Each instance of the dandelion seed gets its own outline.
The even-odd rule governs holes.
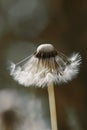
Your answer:
[[[56,112],[55,97],[54,88],[53,84],[61,84],[59,83],[65,82],[65,83],[73,79],[78,74],[79,68],[81,61],[81,56],[78,54],[80,53],[74,54],[70,57],[65,56],[63,53],[57,51],[53,46],[54,45],[48,44],[43,44],[39,46],[34,54],[27,60],[26,59],[16,64],[12,63],[10,69],[11,67],[11,73],[9,73],[13,76],[14,80],[18,81],[21,84],[28,87],[28,86],[32,86],[30,85],[41,87],[48,86],[49,103],[50,107],[51,122],[52,126],[52,130],[58,130],[57,121]]]
[[[32,85],[40,87],[43,86],[41,87],[47,86],[52,82],[56,84],[59,84],[64,82],[66,83],[74,78],[75,78],[79,71],[79,67],[81,63],[81,56],[77,53],[72,54],[71,57],[68,57],[63,54],[64,53],[59,52],[50,44],[43,44],[38,47],[36,52],[30,57],[23,60],[23,62],[20,62],[16,64],[12,63],[11,62],[10,71],[10,75],[12,75],[14,79],[15,80],[19,82],[19,84],[21,84],[28,87]]]

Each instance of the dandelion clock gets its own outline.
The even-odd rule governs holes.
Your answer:
[[[79,67],[81,63],[81,57],[79,54],[79,53],[72,54],[71,57],[68,57],[62,53],[56,50],[52,44],[41,44],[33,54],[32,54],[28,57],[24,59],[18,63],[14,64],[15,63],[11,63],[10,70],[10,75],[13,76],[14,80],[16,80],[18,83],[23,85],[27,87],[32,86],[43,87],[47,86],[48,88],[49,101],[50,109],[51,118],[52,130],[58,130],[56,115],[55,99],[54,88],[54,84],[66,83],[74,78],[75,78],[79,71]]]

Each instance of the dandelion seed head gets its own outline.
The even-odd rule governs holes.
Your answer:
[[[81,63],[81,57],[79,53],[75,53],[70,56],[72,57],[68,57],[62,53],[57,51],[52,44],[43,44],[39,46],[34,54],[27,60],[23,63],[16,66],[14,65],[16,64],[12,64],[10,68],[11,68],[11,74],[15,80],[19,82],[19,84],[21,84],[28,87],[32,85],[35,86],[41,87],[48,86],[52,81],[55,84],[66,83],[74,78],[75,78],[79,71],[79,67]]]

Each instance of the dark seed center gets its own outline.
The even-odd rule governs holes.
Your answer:
[[[48,52],[47,52],[42,51],[37,53],[34,55],[38,58],[42,58],[43,59],[55,57],[57,54],[57,52],[56,51]]]

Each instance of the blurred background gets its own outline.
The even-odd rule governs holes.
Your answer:
[[[87,1],[85,0],[30,0],[0,0],[0,90],[4,90],[8,88],[11,90],[15,89],[19,91],[23,91],[27,93],[31,94],[32,93],[35,97],[35,99],[41,99],[42,105],[43,116],[40,117],[45,121],[44,125],[48,126],[40,128],[41,129],[50,129],[50,122],[49,124],[50,118],[48,104],[48,96],[47,89],[35,88],[25,88],[14,81],[10,75],[8,70],[9,62],[12,61],[15,63],[19,62],[22,59],[33,53],[36,49],[39,44],[46,43],[52,43],[57,49],[57,50],[62,52],[68,56],[74,52],[79,52],[82,57],[82,63],[80,68],[80,72],[77,78],[67,84],[60,85],[55,87],[55,91],[57,111],[58,124],[59,130],[87,130]],[[42,108],[37,108],[40,109]]]

